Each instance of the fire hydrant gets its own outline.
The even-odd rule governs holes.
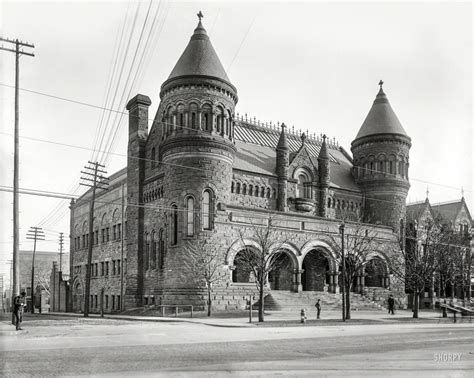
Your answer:
[[[301,309],[301,323],[306,323],[306,319],[307,319],[306,315],[306,311],[303,307],[303,309]]]

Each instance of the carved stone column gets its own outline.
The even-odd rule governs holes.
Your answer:
[[[303,270],[294,269],[293,272],[293,291],[296,292],[302,292],[303,288],[302,287],[301,278],[301,274],[305,271]]]
[[[197,129],[199,130],[203,130],[202,123],[202,113],[203,112],[199,111],[197,113]]]

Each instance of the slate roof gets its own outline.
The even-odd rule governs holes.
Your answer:
[[[399,134],[408,137],[398,118],[392,108],[386,95],[381,88],[375,99],[373,104],[355,139],[357,139],[371,135],[384,134]]]
[[[206,76],[220,79],[230,84],[230,81],[219,59],[217,54],[212,45],[206,31],[202,25],[201,20],[194,31],[188,44],[172,71],[168,79],[168,80],[179,77],[186,76]]]
[[[233,168],[255,173],[276,176],[276,149],[280,135],[280,129],[263,126],[240,119],[236,121],[234,136],[235,134],[237,153]],[[344,189],[360,191],[353,179],[351,171],[352,167],[352,163],[337,144],[333,141],[328,140],[326,141],[331,167],[331,186]],[[317,160],[322,144],[322,138],[315,138],[310,136],[305,139],[305,145],[312,161],[317,167]],[[296,133],[289,131],[287,133],[287,142],[291,156],[297,153],[302,144],[300,136]]]
[[[440,215],[442,219],[449,222],[451,221],[455,222],[456,218],[463,206],[465,206],[467,214],[471,218],[469,211],[465,204],[464,197],[460,200],[447,202],[443,203],[433,204],[432,207],[433,211]]]
[[[429,202],[426,200],[424,201],[412,203],[406,205],[406,217],[407,221],[410,221],[419,220],[420,218],[423,214],[426,209],[427,205],[431,210]]]

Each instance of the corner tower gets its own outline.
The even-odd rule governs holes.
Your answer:
[[[166,81],[162,84],[160,95],[161,101],[155,121],[160,125],[160,138],[159,159],[163,164],[164,175],[163,188],[163,196],[167,208],[177,208],[176,212],[169,211],[168,223],[170,227],[171,247],[179,248],[182,238],[191,239],[212,230],[216,210],[228,201],[232,178],[232,168],[236,150],[234,140],[234,121],[235,107],[238,100],[236,88],[232,85],[221,63],[201,22],[202,13],[198,13],[199,22],[187,46]],[[168,268],[173,269],[174,264],[179,272],[180,260],[172,261],[173,253],[169,253]],[[191,205],[193,211],[180,211],[180,209],[188,209]],[[192,197],[192,205],[187,201]],[[184,280],[179,280],[178,284],[183,284]]]
[[[391,226],[398,233],[400,222],[405,216],[405,204],[408,191],[410,186],[408,177],[409,159],[409,150],[411,146],[411,139],[406,133],[391,106],[382,88],[383,82],[379,81],[380,89],[372,106],[367,116],[351,146],[354,159],[353,174],[357,183],[365,193],[365,202],[364,217],[367,222]]]

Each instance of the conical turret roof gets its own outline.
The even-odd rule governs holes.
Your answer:
[[[355,139],[355,140],[372,135],[383,134],[396,134],[408,137],[398,118],[392,108],[385,93],[384,92],[381,85],[381,87],[368,114],[359,131]]]
[[[209,37],[200,20],[187,46],[169,76],[167,81],[180,77],[187,76],[205,76],[222,80],[230,84],[230,81],[210,41]]]

